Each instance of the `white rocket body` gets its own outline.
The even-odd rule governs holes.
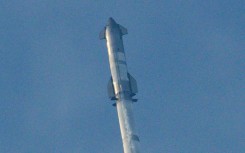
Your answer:
[[[111,78],[108,84],[108,92],[110,100],[116,100],[116,103],[114,105],[117,109],[120,127],[121,134],[123,145],[124,153],[139,153],[139,138],[136,133],[132,108],[132,103],[137,101],[137,99],[133,99],[133,97],[137,92],[137,87],[136,80],[128,73],[125,54],[124,49],[122,37],[123,35],[127,34],[127,29],[118,24],[111,18],[109,18],[108,23],[104,29],[100,34],[100,39],[106,39],[111,73]]]

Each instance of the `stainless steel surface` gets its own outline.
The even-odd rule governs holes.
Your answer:
[[[137,92],[137,87],[136,80],[128,73],[125,54],[124,49],[122,36],[127,34],[127,29],[120,25],[116,23],[113,18],[109,18],[106,27],[101,31],[100,35],[100,39],[106,39],[106,41],[108,52],[111,75],[112,76],[108,83],[108,95],[111,100],[116,100],[116,103],[114,105],[117,109],[120,128],[123,145],[124,153],[139,153],[139,138],[136,133],[132,108],[132,104],[138,100],[132,98]]]

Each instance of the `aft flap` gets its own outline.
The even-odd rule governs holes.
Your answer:
[[[128,32],[126,28],[120,25],[119,26],[120,30],[122,35],[124,35],[128,34]]]
[[[105,28],[100,32],[99,37],[99,39],[105,39],[105,32],[106,28]]]
[[[116,98],[115,95],[114,88],[112,80],[112,77],[111,77],[108,83],[107,87],[108,93],[108,97],[112,100]]]
[[[135,79],[128,73],[128,77],[130,82],[131,94],[133,96],[138,92],[137,83]]]

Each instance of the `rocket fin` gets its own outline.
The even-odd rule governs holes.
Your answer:
[[[108,93],[108,97],[112,100],[116,100],[114,89],[112,78],[113,77],[111,77],[108,83],[107,87]]]
[[[131,96],[137,95],[135,94],[138,92],[137,83],[135,79],[128,73],[129,82],[130,82]]]
[[[128,32],[126,28],[120,25],[119,26],[120,30],[122,35],[124,35],[128,34]]]
[[[105,32],[106,28],[105,28],[100,32],[99,37],[99,39],[105,39]]]

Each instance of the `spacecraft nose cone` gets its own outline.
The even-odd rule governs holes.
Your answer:
[[[107,25],[111,25],[111,26],[116,24],[115,20],[111,17],[108,19],[108,21]]]

